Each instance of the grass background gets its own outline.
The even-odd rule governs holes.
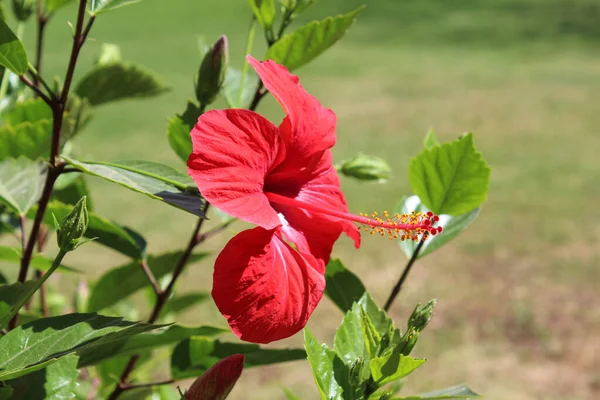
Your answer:
[[[388,159],[395,173],[387,185],[368,185],[342,180],[352,212],[391,209],[401,197],[410,193],[406,170],[410,159],[420,151],[425,132],[432,127],[441,141],[448,141],[465,131],[474,131],[476,144],[493,168],[489,198],[479,218],[463,235],[419,263],[390,314],[402,326],[415,303],[437,297],[438,309],[430,327],[423,333],[414,354],[430,360],[408,380],[404,395],[465,382],[491,400],[570,399],[579,400],[600,398],[600,309],[597,305],[600,283],[600,208],[600,163],[596,157],[600,147],[600,3],[594,0],[320,0],[295,26],[312,19],[346,12],[365,2],[369,5],[347,37],[313,63],[297,71],[305,87],[338,114],[338,143],[333,152],[337,161],[362,151]],[[98,109],[86,132],[77,139],[74,149],[81,158],[101,160],[146,159],[184,167],[169,148],[165,134],[167,118],[183,108],[185,100],[193,95],[192,80],[199,63],[198,35],[211,42],[224,32],[230,38],[231,64],[241,67],[250,13],[245,0],[148,0],[98,17],[77,69],[78,77],[89,68],[102,42],[121,45],[124,59],[143,64],[156,71],[173,89],[159,98],[108,105]],[[97,212],[144,233],[152,253],[184,247],[195,221],[191,216],[118,187],[92,179],[92,195]],[[406,261],[394,243],[369,237],[358,252],[347,239],[341,239],[333,252],[355,271],[382,304]],[[303,399],[318,398],[306,361],[245,371],[231,399],[284,399],[280,386],[287,386]],[[62,9],[49,24],[44,64],[44,75],[63,74],[70,49],[68,20],[75,21],[75,8]],[[69,256],[70,264],[87,270],[91,279],[124,260],[110,251],[95,245]],[[322,301],[308,325],[321,341],[331,342],[342,315],[326,300]],[[207,290],[211,287],[212,259],[189,267],[177,291]],[[183,316],[186,323],[224,322],[210,301]],[[258,110],[277,122],[283,116],[274,100],[268,97]],[[32,24],[26,28],[26,42],[31,52],[35,28]],[[275,345],[301,346],[301,334]],[[228,238],[222,237],[205,246],[218,251]],[[252,54],[261,57],[265,47],[257,41]]]

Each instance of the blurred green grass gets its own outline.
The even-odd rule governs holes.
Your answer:
[[[595,0],[384,0],[367,2],[368,7],[346,39],[298,73],[305,87],[338,114],[338,144],[334,151],[337,161],[362,151],[388,159],[396,174],[387,185],[366,185],[344,180],[344,189],[353,212],[389,209],[404,195],[410,193],[406,170],[410,158],[419,152],[425,132],[433,127],[441,141],[451,140],[464,131],[474,131],[477,145],[493,168],[489,199],[477,222],[454,242],[420,262],[391,314],[401,325],[416,302],[437,296],[439,308],[415,353],[430,359],[424,368],[411,376],[405,394],[466,382],[489,399],[594,399],[600,397],[600,312],[597,306],[599,271],[600,163],[595,155],[600,147],[600,4]],[[192,79],[199,63],[198,36],[210,42],[223,33],[229,36],[232,65],[241,66],[249,21],[249,8],[244,0],[228,1],[148,0],[99,17],[77,70],[78,77],[86,71],[103,41],[120,45],[125,59],[144,64],[158,72],[173,89],[167,94],[151,100],[127,101],[99,108],[87,131],[78,138],[74,149],[81,157],[99,160],[148,159],[184,167],[169,148],[165,134],[168,116],[180,111],[193,92]],[[193,217],[115,186],[92,180],[92,190],[97,212],[144,232],[152,252],[183,247],[194,223]],[[382,303],[405,263],[394,243],[368,238],[359,252],[342,238],[335,251],[364,281]],[[317,398],[307,363],[294,363],[279,367],[246,371],[232,399],[283,399],[279,385],[287,385],[304,399]],[[74,21],[74,8],[61,10],[49,26],[44,65],[45,76],[62,75],[70,49],[68,20]],[[74,252],[69,264],[88,270],[93,278],[123,259],[95,245],[88,252]],[[325,299],[308,325],[320,340],[330,342],[341,316]],[[365,2],[357,0],[321,0],[296,25],[310,19],[345,12]],[[210,289],[211,262],[190,266],[180,290]],[[186,323],[224,322],[210,303],[185,316]],[[276,121],[282,116],[277,104],[269,97],[258,110]],[[31,50],[35,27],[27,26],[26,43]],[[264,45],[256,43],[252,55],[264,55]],[[280,344],[301,345],[300,336]],[[208,245],[218,251],[225,237]]]

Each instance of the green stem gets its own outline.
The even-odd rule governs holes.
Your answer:
[[[239,92],[238,90],[237,106],[240,107],[241,105],[243,95],[243,91],[245,84],[246,77],[248,72],[249,65],[244,57],[244,63],[243,68],[241,74]],[[257,18],[253,17],[250,25],[245,53],[245,55],[250,54],[253,46],[256,29],[256,19]]]
[[[27,294],[17,305],[14,309],[15,314],[9,325],[9,331],[16,327],[18,311],[26,304],[47,280],[55,271],[60,265],[63,259],[67,252],[63,250],[59,250],[59,252],[55,258],[50,268],[40,279],[36,281],[34,286],[29,290]]]

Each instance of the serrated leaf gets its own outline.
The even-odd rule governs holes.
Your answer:
[[[116,317],[107,317],[94,314],[69,314],[56,317],[42,318],[16,328],[0,338],[0,380],[14,379],[27,374],[41,369],[55,362],[68,354],[81,352],[92,347],[102,345],[156,328],[156,326],[126,321]]]
[[[169,119],[169,124],[167,130],[168,141],[171,147],[183,162],[186,163],[192,151],[192,143],[190,133],[192,128],[187,124],[177,115]]]
[[[476,151],[473,141],[473,134],[469,133],[456,141],[437,146],[429,150],[425,150],[409,163],[409,176],[411,187],[415,193],[427,207],[437,214],[460,215],[471,211],[478,207],[485,201],[489,187],[490,169],[480,153]]]
[[[92,14],[97,15],[101,13],[109,11],[131,4],[138,2],[142,0],[91,0],[90,5],[90,10]]]
[[[74,1],[75,0],[45,0],[45,9],[47,13],[51,13],[54,12],[59,9]]]
[[[0,162],[0,202],[4,203],[18,214],[23,215],[36,203],[40,195],[42,180],[41,168],[39,163],[28,159],[24,157],[18,158],[10,158]]]
[[[400,354],[400,351],[395,351],[385,356],[374,358],[370,360],[370,367],[373,379],[380,386],[407,376],[423,364],[427,360],[423,359],[418,359]]]
[[[28,69],[28,61],[25,49],[22,43],[12,31],[3,19],[0,19],[0,64],[17,74],[22,75],[26,73]]]
[[[340,259],[331,259],[327,265],[325,274],[326,284],[325,295],[339,308],[344,312],[348,311],[352,308],[352,304],[360,299],[366,291],[365,287],[357,276],[345,267]]]
[[[454,216],[446,214],[439,215],[440,220],[435,224],[443,227],[442,233],[434,236],[429,234],[419,253],[418,258],[423,257],[441,247],[455,237],[469,226],[478,216],[480,209],[479,207],[471,211],[460,215]],[[399,204],[395,211],[400,214],[405,213],[410,213],[411,211],[422,212],[430,211],[426,206],[422,204],[418,196],[415,195],[408,198]],[[403,241],[399,240],[398,243],[407,258],[411,258],[419,243],[410,240]]]
[[[194,327],[178,326],[176,325],[167,327],[152,333],[145,333],[108,344],[103,346],[99,346],[81,353],[79,366],[83,367],[91,365],[95,365],[106,360],[136,354],[179,342],[194,336],[214,337],[229,332],[224,328],[209,325]]]
[[[87,309],[89,312],[101,310],[119,302],[143,288],[150,286],[150,282],[142,270],[139,261],[135,261],[122,266],[112,268],[97,281],[92,290],[90,296]],[[168,273],[172,272],[183,254],[183,251],[177,251],[156,256],[148,256],[147,262],[156,279],[159,280]],[[205,257],[210,253],[197,253],[190,256],[189,263],[196,263]]]
[[[321,399],[326,400],[343,400],[343,389],[336,380],[334,368],[334,363],[337,355],[324,344],[319,343],[306,327],[304,330],[306,354],[316,383],[320,393]]]
[[[96,238],[95,242],[102,244],[110,248],[135,259],[141,259],[144,257],[146,248],[146,241],[139,233],[129,228],[121,226],[96,214],[88,212],[89,221],[85,236],[89,238]],[[57,220],[61,220],[72,211],[73,206],[64,204],[57,201],[51,201],[48,205],[44,216],[43,223],[54,230],[54,215]],[[32,219],[35,217],[34,207],[27,215],[27,218]]]
[[[459,385],[452,387],[431,392],[425,393],[418,395],[406,397],[396,397],[391,400],[419,400],[423,399],[438,400],[451,399],[455,400],[460,399],[470,399],[480,397],[480,395],[472,391],[471,389],[464,385]]]
[[[5,246],[0,246],[0,260],[12,263],[19,264],[21,259],[21,249]],[[53,259],[52,259],[40,254],[33,255],[30,263],[30,267],[42,272],[48,271],[52,265]],[[68,273],[80,273],[83,271],[63,265],[59,265],[57,272]]]
[[[9,322],[13,317],[31,296],[36,287],[36,281],[28,281],[23,283],[18,282],[8,285],[0,285],[0,330],[7,326]]]
[[[340,39],[341,39],[354,22],[357,16],[364,8],[364,5],[347,14],[316,21],[312,21],[301,28],[291,33],[284,36],[272,45],[267,52],[264,59],[271,59],[285,66],[291,71],[308,63],[328,49]]]
[[[229,343],[206,337],[197,336],[186,340],[177,345],[172,354],[171,363],[171,373],[173,378],[177,380],[195,377],[201,374],[221,359],[234,354],[243,354],[245,357],[245,368],[303,359],[307,356],[303,349],[263,349],[259,345],[247,343]]]
[[[337,355],[346,365],[351,366],[358,360],[369,360],[369,354],[362,323],[361,322],[363,312],[367,316],[375,331],[380,337],[389,336],[389,332],[394,330],[392,320],[374,302],[366,291],[359,301],[354,303],[350,311],[346,313],[341,325],[337,330],[334,342],[334,350]]]
[[[240,87],[242,84],[242,72],[239,70],[232,67],[228,67],[225,78],[221,94],[222,93],[227,103],[230,108],[248,108],[252,101],[258,85],[258,76],[253,70],[248,69],[240,94]]]
[[[136,192],[144,194],[152,198],[157,199],[201,217],[205,217],[203,210],[204,200],[198,192],[191,178],[168,166],[146,161],[124,161],[112,163],[82,162],[67,157],[63,157],[68,164],[88,174],[99,177],[111,182],[118,184]]]
[[[249,0],[249,3],[256,18],[265,31],[271,30],[276,14],[276,10],[274,0]]]
[[[49,121],[52,120],[53,116],[51,108],[40,98],[36,98],[34,99],[30,99],[16,103],[8,110],[2,113],[1,118],[4,123],[10,125],[15,126],[22,123],[27,122],[33,123],[39,121],[45,120]]]
[[[0,160],[5,160],[9,158],[24,157],[33,160],[47,157],[49,153],[49,149],[52,135],[51,131],[52,127],[52,120],[42,120],[34,122],[24,122],[14,126],[10,125],[4,125],[0,127]]]
[[[168,90],[168,88],[158,79],[154,73],[138,65],[121,63],[113,63],[111,64],[99,64],[87,74],[78,82],[75,93],[82,98],[87,99],[92,106],[95,106],[109,102],[130,98],[139,98],[155,96]]]
[[[56,362],[43,369],[37,371],[22,377],[16,380],[8,381],[14,390],[13,396],[18,399],[37,400],[62,400],[75,398],[75,393],[79,372],[77,368],[78,359],[77,355],[72,354],[62,358]]]

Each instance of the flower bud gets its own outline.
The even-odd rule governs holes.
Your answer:
[[[380,158],[362,154],[358,154],[357,156],[343,162],[339,168],[340,171],[343,175],[364,181],[372,181],[385,182],[390,176],[391,170],[386,161]]]
[[[223,84],[227,68],[228,58],[228,48],[227,37],[224,35],[218,39],[210,50],[206,53],[200,66],[196,84],[196,96],[202,106],[205,106],[213,102],[218,94]]]
[[[242,373],[244,362],[244,355],[240,354],[235,354],[222,359],[202,374],[191,386],[185,395],[185,400],[224,400],[232,390],[235,384],[240,377]]]
[[[415,329],[415,328],[411,326],[404,335],[401,339],[398,345],[398,348],[401,349],[401,355],[407,356],[410,354],[417,342],[419,337],[419,331]]]
[[[82,238],[88,227],[88,212],[86,206],[86,196],[83,196],[74,207],[70,213],[64,217],[59,226],[55,218],[55,225],[57,225],[57,237],[58,247],[63,251],[71,251],[77,248],[82,242]]]
[[[12,4],[13,6],[13,11],[15,16],[17,20],[21,21],[25,21],[34,13],[35,0],[13,0]]]
[[[409,327],[414,327],[416,330],[421,331],[426,327],[431,319],[434,308],[437,300],[433,299],[424,304],[417,304],[414,310],[409,319],[408,323]]]

